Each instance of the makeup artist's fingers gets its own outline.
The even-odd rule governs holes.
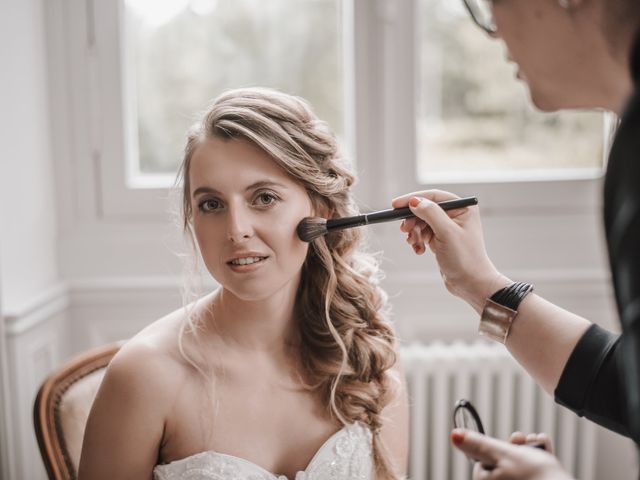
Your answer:
[[[422,238],[421,232],[423,231],[419,225],[414,225],[411,232],[412,232],[412,238],[413,238],[418,242],[420,242]]]
[[[552,439],[547,434],[543,433],[539,433],[537,439],[537,443],[541,443],[545,445],[545,450],[550,453],[554,454],[554,448]]]
[[[526,435],[521,432],[515,432],[511,434],[509,441],[513,444],[520,445],[543,445],[545,450],[550,453],[553,453],[553,445],[551,440],[549,436],[544,433],[533,433]]]
[[[412,197],[409,201],[409,206],[414,214],[420,218],[436,232],[446,232],[456,225],[456,224],[452,222],[448,214],[435,203],[424,197]]]
[[[505,448],[506,443],[473,431],[460,429],[454,429],[451,434],[451,439],[454,445],[468,456],[485,465],[496,465],[499,459],[504,456],[508,452]]]
[[[425,245],[427,245],[431,246],[431,241],[433,238],[433,231],[429,226],[425,224],[425,226],[421,229],[421,233],[422,239]]]
[[[397,208],[406,207],[408,204],[410,199],[414,196],[422,197],[427,198],[434,202],[438,202],[460,198],[460,197],[452,193],[441,190],[432,189],[428,190],[418,191],[410,193],[397,197],[392,200],[392,207]]]
[[[409,201],[414,197],[421,198],[425,198],[435,203],[441,202],[446,200],[457,199],[460,197],[449,192],[438,190],[425,190],[427,191],[416,192],[398,197],[392,200],[392,205],[396,208],[400,208],[409,205]],[[465,208],[447,210],[448,217],[453,219],[466,212]],[[409,226],[401,227],[401,230],[406,232],[410,228]]]
[[[415,217],[410,217],[402,223],[401,230],[408,234],[407,243],[418,253],[423,253],[427,245],[435,257],[447,290],[466,301],[476,310],[481,309],[487,296],[495,290],[498,283],[504,283],[508,280],[499,273],[489,258],[485,248],[479,208],[475,206],[445,211],[434,202],[460,198],[453,194],[437,190],[428,190],[405,195],[394,199],[393,205],[397,208],[408,204]],[[416,226],[420,227],[419,234],[414,231]]]
[[[416,253],[424,253],[426,250],[426,246],[431,244],[430,243],[433,238],[433,231],[425,222],[420,222],[414,226],[408,234],[406,240],[409,245],[413,248]]]
[[[527,435],[526,440],[526,444],[531,445],[543,445],[545,450],[550,453],[553,453],[554,450],[552,440],[547,434],[543,433],[539,433],[535,434],[531,434]]]
[[[422,221],[415,217],[411,217],[403,220],[401,224],[401,231],[407,233],[411,231],[418,221]]]
[[[422,230],[419,225],[415,225],[412,231],[413,247],[415,253],[420,254],[425,253],[425,246],[424,242],[422,238]]]
[[[414,218],[406,219],[406,223],[403,222],[401,225],[401,231],[408,233],[412,231],[417,227],[422,233],[429,227],[427,223],[417,217],[412,217]]]
[[[419,226],[416,225],[408,234],[406,240],[409,245],[413,248],[414,252],[419,254],[424,253],[425,248],[424,243],[422,239],[422,232]]]
[[[414,241],[421,240],[425,243],[427,243],[426,238],[430,236],[433,232],[427,223],[421,220],[420,221],[412,222],[407,225],[402,229],[411,235],[409,235]]]
[[[428,191],[415,192],[415,194],[410,194],[404,195],[393,200],[393,204],[396,209],[408,205],[412,197],[432,199],[435,203],[447,200],[461,198],[451,193],[439,190],[426,190]],[[425,220],[415,216],[403,220],[400,224],[400,230],[406,233],[410,232],[414,227],[415,224],[419,224],[423,228],[426,224]],[[458,209],[448,210],[446,213],[449,218],[454,219],[467,212],[467,208],[460,208]]]
[[[518,479],[525,480],[538,480],[543,479],[566,480],[572,479],[563,469],[558,460],[547,452],[535,448],[531,448],[502,441],[468,430],[456,429],[451,432],[451,440],[457,448],[476,460],[480,463],[494,468],[482,468],[482,465],[476,465],[473,474],[473,480],[491,479],[496,480]],[[518,437],[522,439],[524,435]]]

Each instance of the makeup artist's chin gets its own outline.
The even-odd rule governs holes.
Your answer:
[[[556,112],[561,109],[574,108],[579,108],[579,106],[568,100],[566,95],[559,95],[557,91],[547,82],[536,82],[528,80],[526,76],[521,74],[522,81],[524,81],[528,89],[531,102],[540,112],[551,113]]]
[[[542,112],[549,113],[557,112],[560,108],[566,108],[553,100],[550,95],[541,94],[534,91],[530,89],[530,96],[532,104],[536,107],[536,109]]]

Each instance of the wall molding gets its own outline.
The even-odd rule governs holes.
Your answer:
[[[69,307],[69,293],[67,284],[62,282],[55,285],[18,307],[6,312],[5,317],[5,332],[7,337],[12,337],[17,336],[29,330],[42,323],[61,312],[66,311]]]
[[[600,269],[577,269],[528,269],[506,270],[502,272],[505,276],[516,278],[525,278],[530,282],[537,282],[547,284],[565,284],[568,282],[577,282],[581,284],[600,284],[610,281],[610,274]],[[412,284],[417,281],[426,282],[429,284],[441,284],[442,281],[439,274],[432,272],[405,271],[395,268],[388,268],[385,278],[390,281],[400,284]]]
[[[15,458],[13,442],[11,440],[11,433],[13,430],[12,408],[12,399],[11,390],[9,387],[9,371],[7,349],[7,343],[5,337],[5,332],[4,317],[2,313],[2,306],[0,303],[0,421],[0,478],[15,479]]]
[[[95,342],[113,335],[133,334],[147,324],[182,306],[182,293],[183,277],[179,275],[160,276],[113,276],[78,278],[59,283],[6,315],[6,338],[16,337],[63,311],[69,316],[72,333],[71,347],[80,349],[86,346],[83,335]],[[389,294],[392,314],[400,338],[413,339],[426,342],[438,338],[452,340],[458,337],[468,340],[476,335],[477,320],[475,312],[461,300],[447,292],[438,273],[431,270],[419,271],[392,267],[386,269],[383,286]],[[600,269],[523,269],[503,272],[512,279],[524,279],[534,284],[539,295],[556,304],[614,331],[619,330],[608,271]],[[201,287],[205,291],[210,291],[218,285],[210,278],[204,278]]]
[[[76,279],[58,283],[17,308],[6,312],[4,316],[6,337],[11,337],[19,335],[63,311],[94,306],[119,308],[130,306],[144,309],[146,304],[156,298],[181,298],[183,279],[180,275],[169,276],[97,277]],[[609,310],[613,304],[609,273],[598,269],[573,269],[569,270],[516,270],[503,272],[511,278],[524,279],[536,285],[538,293],[552,301],[559,299],[567,309],[579,304],[590,306],[600,304],[598,309]],[[392,268],[385,272],[383,286],[391,295],[390,301],[394,307],[401,303],[408,303],[403,310],[407,311],[417,307],[414,301],[429,302],[429,312],[448,316],[457,314],[458,307],[449,312],[453,301],[459,303],[463,302],[449,294],[444,287],[440,275],[432,271],[404,271]],[[204,279],[201,287],[206,291],[216,288],[217,284],[212,279]]]

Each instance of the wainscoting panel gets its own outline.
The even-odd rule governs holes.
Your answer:
[[[70,288],[70,323],[73,334],[73,349],[77,352],[118,340],[130,338],[146,326],[182,306],[182,298],[180,280],[176,278],[149,278],[123,279],[102,279],[72,282]]]
[[[66,288],[58,286],[34,301],[19,312],[14,312],[7,316],[6,340],[9,372],[9,385],[11,398],[13,437],[12,441],[16,464],[16,478],[34,480],[46,479],[46,473],[41,461],[33,426],[33,404],[38,390],[45,377],[69,356],[68,300]]]

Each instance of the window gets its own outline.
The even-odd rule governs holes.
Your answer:
[[[419,183],[468,181],[576,178],[594,177],[601,173],[603,164],[603,114],[596,112],[567,112],[551,114],[534,111],[525,84],[514,80],[516,68],[505,61],[506,53],[502,42],[491,39],[471,22],[461,0],[418,0],[417,19],[418,44],[417,55],[418,82],[416,135],[417,147],[417,175]]]
[[[130,101],[128,143],[128,184],[133,187],[152,185],[163,186],[174,177],[181,159],[187,129],[211,100],[226,89],[255,85],[272,87],[301,96],[310,101],[319,117],[327,121],[340,137],[343,127],[342,84],[341,0],[239,0],[229,1],[207,0],[125,0],[127,65],[126,78]]]
[[[348,156],[356,160],[361,178],[356,191],[365,208],[385,208],[390,197],[410,190],[435,187],[481,196],[482,205],[514,205],[514,200],[531,208],[558,204],[592,208],[598,196],[593,194],[602,164],[602,115],[597,113],[542,114],[533,112],[522,84],[514,81],[512,69],[505,61],[500,42],[488,39],[475,27],[463,9],[461,0],[109,0],[77,0],[73,7],[64,0],[56,0],[66,5],[70,22],[68,35],[60,34],[71,53],[56,64],[69,63],[74,105],[73,150],[87,180],[95,183],[98,217],[123,220],[165,217],[167,191],[181,158],[185,132],[203,107],[224,89],[253,85],[269,86],[306,97],[340,136]],[[539,195],[541,180],[548,195]],[[517,187],[504,180],[523,180]],[[570,196],[565,182],[571,182],[573,191]],[[76,196],[87,195],[83,186]]]

